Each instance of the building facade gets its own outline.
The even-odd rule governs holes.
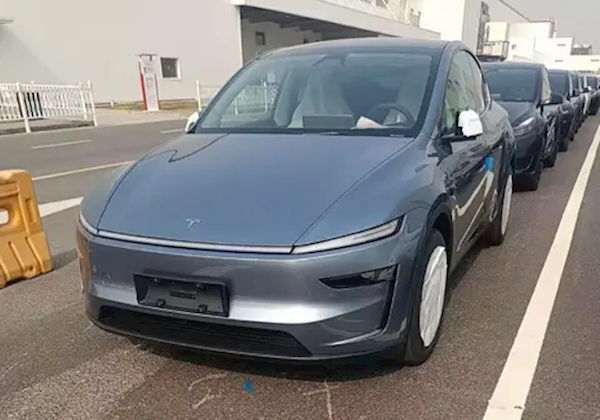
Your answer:
[[[159,100],[193,99],[196,91],[196,79],[203,86],[220,86],[239,68],[258,54],[271,49],[316,41],[342,38],[387,36],[413,38],[461,40],[476,50],[481,16],[481,0],[169,0],[106,0],[100,1],[62,0],[0,0],[0,82],[24,82],[68,84],[89,80],[93,82],[97,102],[119,102],[140,101],[142,97],[141,69],[153,68]]]
[[[523,22],[519,23],[499,22],[491,22],[486,25],[486,39],[483,50],[484,56],[493,56],[503,60],[514,61],[536,62],[545,64],[549,69],[562,69],[594,74],[600,74],[600,55],[583,54],[574,43],[574,39],[570,37],[557,37],[556,22],[552,21],[544,21],[542,22]],[[586,52],[592,52],[592,47],[587,45]]]

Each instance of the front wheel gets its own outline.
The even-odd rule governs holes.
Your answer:
[[[439,338],[445,303],[446,288],[448,275],[448,257],[444,238],[438,230],[434,229],[429,234],[424,252],[419,254],[416,259],[414,282],[416,283],[407,341],[404,349],[403,362],[408,365],[419,365],[425,362],[431,355]]]
[[[533,174],[521,175],[519,178],[519,186],[523,188],[527,191],[537,191],[539,187],[543,165],[542,157],[538,156],[536,159],[536,166]]]
[[[574,136],[572,134],[570,129],[565,135],[559,145],[559,151],[562,152],[567,152],[570,144]]]
[[[513,174],[512,167],[509,167],[508,174],[501,197],[501,203],[495,217],[490,224],[487,236],[488,243],[493,246],[499,246],[504,242],[509,224],[512,200],[513,188]]]
[[[553,168],[555,165],[557,160],[559,149],[558,141],[557,143],[556,140],[551,153],[544,161],[544,166],[549,168]]]

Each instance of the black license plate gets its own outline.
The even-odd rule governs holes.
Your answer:
[[[140,305],[164,308],[190,312],[221,316],[228,316],[228,300],[225,285],[218,283],[173,280],[155,277],[134,275],[138,301]]]

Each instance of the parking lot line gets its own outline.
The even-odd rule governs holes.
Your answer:
[[[182,129],[170,129],[172,130],[168,130],[160,131],[161,134],[171,134],[178,133],[182,133],[185,131]]]
[[[52,174],[34,177],[32,181],[38,181],[52,179],[72,175],[99,170],[115,168],[118,167],[132,164],[135,161],[126,161],[124,162],[120,162],[90,167],[73,170]]]
[[[68,199],[54,202],[47,203],[39,205],[40,216],[45,217],[77,206],[81,204],[83,197],[76,198]],[[8,221],[8,213],[4,211],[0,213],[0,226]]]
[[[537,366],[548,326],[575,230],[579,213],[600,143],[600,128],[599,128],[589,149],[572,191],[550,249],[512,347],[485,414],[482,420],[518,420],[522,418],[526,402]]]
[[[52,148],[59,147],[75,145],[90,143],[93,141],[91,140],[77,140],[79,141],[74,141],[57,143],[49,144],[34,146],[31,147],[31,150],[36,150]]]

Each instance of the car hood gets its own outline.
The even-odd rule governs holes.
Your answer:
[[[533,102],[525,102],[521,101],[517,102],[503,101],[497,101],[507,112],[509,114],[509,118],[512,125],[515,126],[519,124],[526,119],[535,107]]]
[[[411,139],[392,137],[372,136],[366,137],[346,136],[250,134],[232,134],[224,135],[194,134],[185,136],[155,150],[133,166],[114,189],[97,226],[102,231],[160,239],[229,245],[254,246],[291,246],[327,209],[378,165],[407,145]]]

